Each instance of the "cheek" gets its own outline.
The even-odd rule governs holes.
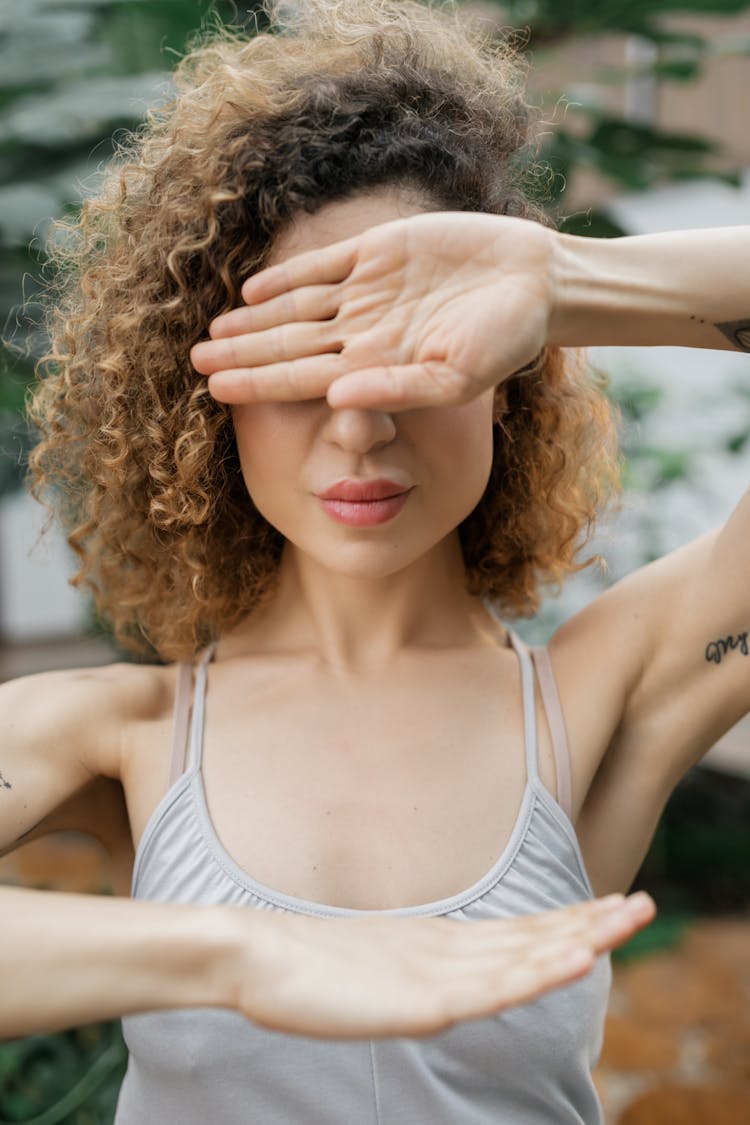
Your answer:
[[[270,402],[231,407],[238,454],[245,479],[249,487],[270,477],[276,478],[283,473],[283,467],[295,448],[294,427],[289,418],[282,416],[279,405]]]
[[[493,448],[491,402],[485,402],[483,397],[462,407],[441,410],[432,433],[442,484],[454,495],[473,506],[478,502],[488,482],[492,464]]]
[[[295,447],[288,431],[272,404],[253,404],[248,406],[236,407],[232,410],[236,443],[241,471],[247,493],[254,506],[273,527],[283,520],[283,513],[279,507],[286,490],[285,483],[294,470],[292,462]]]

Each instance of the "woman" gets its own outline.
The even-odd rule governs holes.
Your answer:
[[[523,194],[517,157],[529,129],[519,63],[508,48],[489,45],[455,14],[387,0],[312,1],[276,35],[245,41],[221,34],[182,61],[175,103],[157,113],[58,248],[66,271],[51,327],[53,346],[30,412],[44,434],[31,459],[37,495],[52,484],[86,583],[123,643],[146,654],[147,663],[30,678],[2,689],[9,844],[65,796],[97,776],[122,779],[136,855],[133,903],[3,891],[13,925],[4,991],[6,1035],[120,1013],[131,1057],[115,1120],[197,1122],[599,1122],[600,1111],[590,1072],[599,1049],[611,971],[605,953],[654,916],[651,901],[623,901],[670,791],[693,762],[750,706],[741,643],[719,665],[704,660],[705,645],[743,630],[742,506],[723,529],[617,584],[531,654],[505,619],[535,612],[542,588],[574,569],[597,510],[618,483],[614,418],[600,383],[567,347],[620,341],[739,347],[710,324],[742,326],[748,296],[742,232],[722,241],[722,268],[713,263],[719,233],[598,244],[557,236]],[[685,254],[702,270],[711,298],[681,279]],[[30,963],[23,942],[43,931]]]

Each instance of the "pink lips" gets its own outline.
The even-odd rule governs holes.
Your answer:
[[[341,481],[332,486],[319,496],[325,511],[336,521],[355,526],[369,526],[386,522],[394,517],[403,508],[412,489],[391,480],[380,479],[362,482],[347,480]]]

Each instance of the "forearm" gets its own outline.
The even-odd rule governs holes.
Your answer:
[[[605,239],[558,235],[552,273],[553,303],[548,342],[562,346],[671,345],[750,352],[750,226],[661,233]]]
[[[0,907],[2,954],[0,965],[0,1040],[57,1030],[155,1009],[230,1005],[234,983],[231,977],[236,945],[235,933],[223,908],[145,902],[108,896],[59,893],[4,886],[0,888]]]

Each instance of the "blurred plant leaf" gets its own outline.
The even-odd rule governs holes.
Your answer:
[[[596,208],[591,208],[584,212],[573,213],[560,219],[558,223],[558,229],[567,234],[585,237],[610,238],[623,236],[628,233],[604,211]]]
[[[46,94],[37,94],[19,98],[0,123],[0,151],[14,143],[28,146],[64,149],[71,143],[94,142],[105,132],[120,124],[130,123],[145,115],[146,108],[166,93],[168,79],[162,72],[124,76],[100,76],[57,87],[53,99]]]
[[[702,42],[702,36],[662,26],[659,21],[663,15],[688,13],[710,15],[731,15],[744,12],[750,5],[747,0],[568,0],[564,5],[558,0],[497,0],[507,22],[520,27],[529,26],[531,33],[530,47],[540,41],[544,43],[569,37],[619,31],[641,35],[658,43],[690,43],[698,45]]]
[[[729,452],[733,454],[738,454],[744,451],[745,448],[750,440],[750,430],[745,430],[732,436],[725,441],[724,448]]]

